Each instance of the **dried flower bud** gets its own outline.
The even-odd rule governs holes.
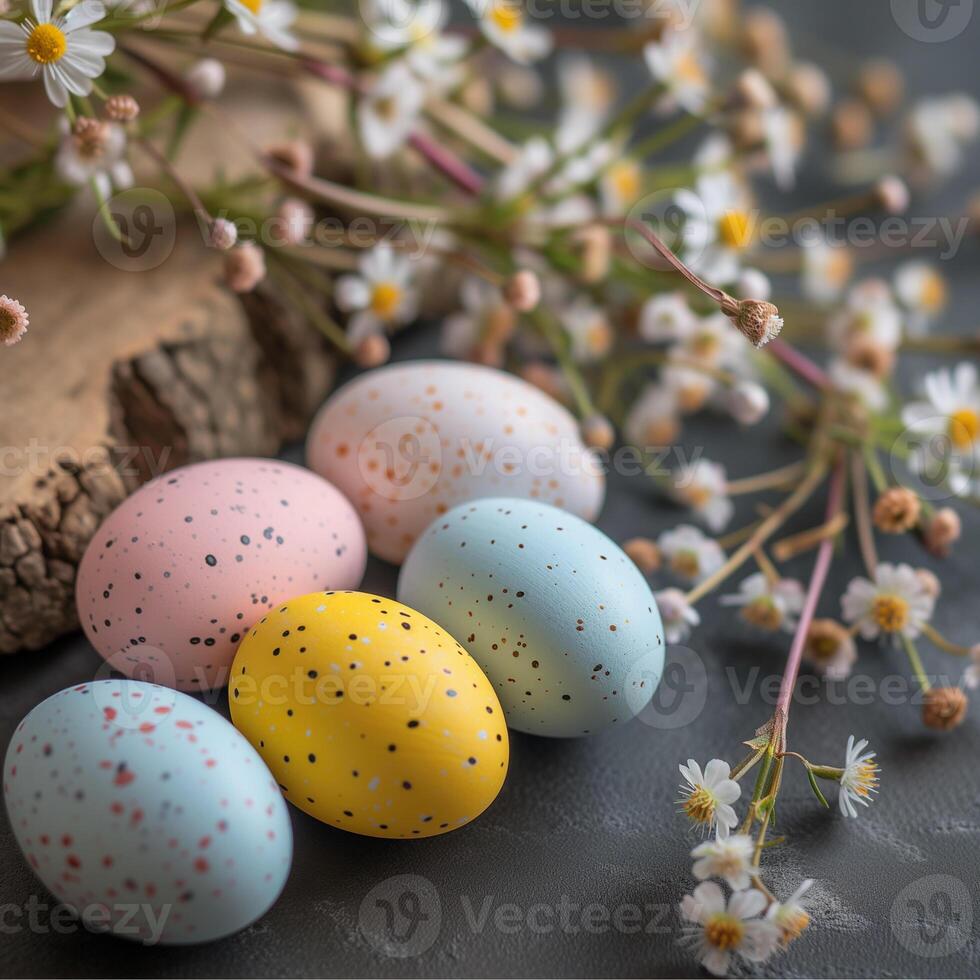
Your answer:
[[[968,700],[964,691],[957,687],[930,688],[925,694],[922,711],[922,720],[927,727],[940,731],[950,731],[959,725],[964,719],[968,705]]]
[[[273,145],[267,149],[267,156],[298,176],[305,177],[312,175],[314,167],[314,153],[312,145],[306,141],[297,139]]]
[[[17,343],[27,331],[29,323],[29,318],[26,308],[18,301],[4,294],[0,296],[0,342],[6,346],[11,346]]]
[[[938,599],[941,594],[942,588],[940,580],[931,570],[924,568],[919,568],[915,570],[915,574],[923,590],[934,600]]]
[[[743,381],[737,383],[727,392],[726,405],[730,413],[735,420],[744,425],[754,425],[761,421],[769,411],[770,403],[769,397],[765,389],[756,382]]]
[[[516,328],[517,320],[514,308],[504,303],[500,303],[486,313],[483,326],[483,341],[499,349],[510,340]]]
[[[230,249],[236,244],[238,236],[236,225],[232,221],[222,218],[215,218],[212,222],[209,233],[209,243],[211,247],[224,251]]]
[[[882,532],[894,534],[904,533],[917,525],[921,511],[921,504],[917,495],[906,487],[894,486],[881,493],[875,502],[872,515],[875,526]]]
[[[612,253],[612,238],[610,230],[602,225],[592,225],[581,229],[575,233],[573,239],[578,251],[581,265],[579,277],[582,282],[589,285],[603,282],[608,276]]]
[[[636,537],[623,542],[622,549],[645,575],[649,575],[659,570],[662,563],[660,551],[656,543],[652,539],[641,537]]]
[[[360,367],[366,369],[374,368],[383,365],[389,360],[391,352],[389,340],[382,332],[372,332],[363,338],[354,348],[353,357],[356,364]]]
[[[225,252],[224,267],[224,276],[226,284],[235,292],[243,293],[250,292],[264,279],[266,272],[264,253],[260,247],[251,242],[245,242]]]
[[[867,336],[858,336],[847,344],[845,355],[847,363],[880,379],[884,379],[890,376],[896,363],[896,353],[894,349],[890,348]]]
[[[117,122],[129,122],[133,120],[139,115],[140,107],[135,98],[128,94],[112,95],[105,103],[106,116],[110,119]]]
[[[741,46],[747,58],[769,76],[774,77],[782,74],[790,58],[790,50],[787,32],[784,20],[772,9],[765,7],[753,7],[745,12],[742,19]]]
[[[866,148],[872,139],[874,124],[871,113],[865,104],[854,99],[844,99],[836,106],[831,117],[831,137],[836,148],[842,151]]]
[[[948,555],[952,544],[959,539],[961,532],[961,522],[957,513],[949,507],[938,509],[927,522],[924,531],[924,539],[926,546],[930,552],[938,557],[944,557]]]
[[[758,349],[780,334],[784,322],[776,306],[768,301],[749,299],[738,301],[728,297],[722,305],[722,311],[728,316],[743,335]]]
[[[743,107],[756,110],[763,110],[771,108],[776,105],[778,100],[775,91],[767,78],[758,69],[750,68],[743,71],[735,81],[732,92],[733,102]]]
[[[875,185],[872,192],[875,204],[882,210],[889,214],[897,214],[905,212],[909,206],[910,196],[907,184],[900,178],[894,175],[888,175],[881,178]]]
[[[582,437],[587,446],[595,449],[608,450],[615,444],[615,431],[610,421],[603,415],[596,413],[583,420],[580,426]]]
[[[855,90],[877,117],[889,116],[900,104],[904,95],[905,85],[904,77],[899,67],[891,60],[876,58],[868,61],[861,66],[855,82]]]
[[[788,99],[805,115],[811,117],[821,116],[829,109],[832,93],[830,82],[824,70],[815,64],[801,62],[794,65],[788,77],[786,85]]]
[[[541,284],[538,275],[531,270],[523,269],[513,274],[504,287],[504,295],[510,305],[519,312],[530,312],[537,306],[541,298]]]
[[[107,122],[89,117],[80,116],[75,121],[72,127],[72,139],[77,153],[83,160],[94,160],[101,156],[105,150],[110,133],[110,127]]]
[[[213,99],[218,97],[224,89],[226,78],[225,66],[219,60],[211,58],[204,58],[194,64],[185,75],[185,80],[193,93],[200,99]]]
[[[745,109],[728,114],[727,127],[729,135],[736,148],[742,151],[752,151],[763,145],[766,137],[766,133],[763,115],[756,110]]]
[[[277,211],[277,216],[281,222],[283,243],[289,245],[295,245],[308,240],[315,218],[314,211],[307,201],[297,198],[286,198],[280,204]]]

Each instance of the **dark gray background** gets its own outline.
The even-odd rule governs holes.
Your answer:
[[[694,637],[697,658],[676,649],[654,708],[632,724],[587,740],[552,741],[513,734],[510,775],[496,803],[473,825],[438,839],[391,843],[345,834],[292,810],[296,841],[293,873],[278,904],[255,926],[222,942],[195,948],[138,948],[106,936],[0,931],[0,970],[11,976],[698,976],[698,966],[676,945],[676,901],[693,886],[688,853],[694,843],[676,809],[679,760],[740,757],[738,743],[771,714],[771,678],[779,673],[789,640],[754,636],[708,601],[704,626]],[[765,852],[765,877],[780,894],[788,894],[804,876],[817,879],[809,898],[814,922],[802,939],[761,971],[770,976],[977,976],[980,971],[978,884],[980,832],[980,714],[975,706],[961,729],[946,737],[923,730],[917,705],[885,703],[880,695],[882,679],[908,672],[899,652],[864,646],[857,670],[873,689],[820,686],[818,703],[796,703],[790,722],[790,746],[819,761],[840,762],[848,733],[869,738],[883,765],[881,796],[856,822],[818,807],[799,772],[791,768],[781,798],[779,829],[788,842]],[[960,37],[935,46],[910,39],[895,25],[888,0],[786,0],[779,4],[799,30],[798,50],[840,77],[862,56],[884,52],[900,59],[917,91],[978,90],[976,63],[980,12]],[[0,662],[0,746],[30,707],[57,690],[91,677],[101,661],[79,636]],[[910,540],[887,541],[881,558],[934,568],[945,583],[935,625],[961,642],[980,640],[977,602],[978,514],[963,506],[966,539],[951,560],[937,564]],[[384,882],[395,875],[414,875],[428,921],[416,934],[416,949],[432,928],[432,944],[417,956],[392,957],[359,930],[359,907],[373,887],[401,890]],[[730,423],[713,418],[686,430],[686,443],[728,463],[731,477],[748,475],[796,458],[773,424],[740,436]],[[653,536],[682,517],[641,478],[612,477],[600,526],[617,541],[641,532]],[[4,815],[0,819],[0,907],[46,896],[19,853]],[[972,241],[945,268],[957,284],[949,326],[976,330],[978,246]],[[590,932],[577,912],[564,930],[556,917],[563,900],[580,908],[596,902],[610,916],[631,906],[641,910],[642,931],[618,929],[610,920]],[[977,174],[975,152],[968,173],[912,209],[919,215],[955,214]],[[820,613],[838,615],[838,595],[859,568],[853,544],[835,561]],[[419,357],[434,349],[432,328],[408,335],[396,346],[398,358]],[[393,595],[396,570],[372,560],[363,589]],[[927,649],[928,671],[956,682],[963,664]],[[938,899],[924,934],[916,926],[914,908],[944,890],[953,898],[949,909]],[[820,199],[824,175],[811,171],[797,195],[800,202]],[[520,909],[521,925],[499,930],[494,916],[511,903]],[[797,523],[802,527],[819,522],[823,502],[818,498]],[[933,875],[953,875],[971,899],[964,903],[955,886],[929,880]],[[904,367],[905,380],[934,362],[919,357]],[[539,904],[557,911],[551,919],[523,918]],[[812,555],[787,568],[804,579]],[[749,516],[743,505],[733,527]]]

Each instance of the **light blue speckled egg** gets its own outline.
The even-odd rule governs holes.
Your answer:
[[[546,504],[514,498],[485,498],[459,505],[431,524],[411,549],[399,575],[398,599],[439,623],[465,646],[493,683],[511,728],[530,733],[556,737],[584,736],[632,718],[650,701],[662,673],[664,652],[663,628],[657,606],[644,577],[621,549],[597,528],[569,513]]]
[[[75,909],[89,928],[146,943],[183,944],[214,940],[242,929],[264,914],[277,898],[289,874],[292,852],[292,832],[286,805],[275,780],[258,753],[228,721],[196,699],[163,686],[116,679],[79,684],[49,697],[26,716],[14,733],[4,763],[4,795],[14,837],[41,881],[61,902]]]

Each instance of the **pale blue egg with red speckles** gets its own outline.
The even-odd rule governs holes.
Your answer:
[[[288,812],[277,783],[256,750],[227,720],[194,698],[155,684],[113,679],[81,684],[53,695],[30,711],[15,731],[4,761],[4,797],[14,837],[37,875],[59,901],[77,910],[88,927],[146,943],[183,944],[209,941],[234,933],[261,917],[276,900],[289,874],[293,838]]]
[[[530,733],[560,737],[588,735],[636,716],[651,700],[663,670],[664,638],[660,614],[646,580],[622,550],[597,528],[566,511],[527,499],[486,498],[459,505],[431,524],[407,555],[398,583],[398,600],[422,612],[457,637],[491,680],[510,727]]]

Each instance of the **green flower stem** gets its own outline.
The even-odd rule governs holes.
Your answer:
[[[930,691],[932,686],[927,676],[916,646],[914,641],[902,632],[901,638],[911,666],[914,674],[923,692],[926,693]]]
[[[944,652],[957,656],[970,656],[971,652],[970,648],[956,644],[948,640],[934,627],[928,623],[922,625],[922,632],[936,647]]]

